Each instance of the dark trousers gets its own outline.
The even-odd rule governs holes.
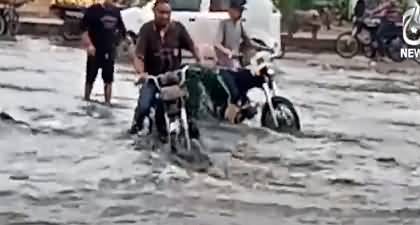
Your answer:
[[[247,91],[255,87],[260,87],[264,82],[264,78],[260,76],[253,76],[249,70],[245,69],[238,69],[237,71],[229,70],[220,70],[220,73],[226,86],[230,93],[231,99],[230,104],[236,104],[240,101],[243,103],[248,101],[247,95]]]
[[[152,107],[154,106],[156,107],[155,116],[155,124],[160,135],[166,135],[166,125],[164,116],[164,112],[162,103],[156,97],[156,93],[159,91],[152,81],[147,81],[141,88],[136,109],[135,110],[135,114],[134,118],[136,125],[139,129],[143,129],[143,122],[146,116],[148,116]]]
[[[220,69],[220,74],[222,77],[227,89],[228,89],[231,99],[230,98],[230,103],[233,104],[238,104],[238,103],[240,99],[240,94],[239,89],[236,83],[235,76],[231,71],[222,69],[221,71]]]
[[[390,39],[394,35],[396,27],[394,23],[389,21],[385,19],[383,19],[377,31],[376,37],[378,42],[378,49],[381,54],[384,55],[386,46],[386,41]]]

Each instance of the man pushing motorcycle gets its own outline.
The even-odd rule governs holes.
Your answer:
[[[133,57],[133,63],[139,80],[146,80],[146,75],[153,76],[178,69],[180,68],[182,58],[181,51],[183,49],[190,51],[193,55],[197,62],[201,61],[198,51],[191,37],[186,29],[181,23],[171,20],[171,7],[168,0],[156,0],[154,7],[154,20],[144,24],[141,28],[135,50],[135,57]],[[157,101],[155,96],[158,91],[156,86],[152,82],[146,81],[141,88],[130,133],[135,134],[145,130],[143,126],[143,121],[149,114],[152,106],[156,104],[155,122],[161,141],[166,142],[167,133],[163,111],[161,104]]]
[[[384,55],[385,41],[394,35],[398,28],[396,24],[402,22],[402,13],[400,4],[398,0],[382,0],[381,4],[377,7],[368,13],[372,16],[381,18],[381,23],[378,29],[376,34],[376,38],[378,42],[379,51],[380,55]]]

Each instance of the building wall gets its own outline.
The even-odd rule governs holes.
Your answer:
[[[50,7],[51,0],[35,0],[33,1],[28,3],[19,8],[18,11],[25,16],[25,15],[32,16],[36,16],[45,17],[49,16],[49,5]]]

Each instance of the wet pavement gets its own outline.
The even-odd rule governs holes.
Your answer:
[[[147,149],[135,149],[132,138],[125,134],[130,124],[137,91],[133,84],[133,74],[130,67],[119,65],[114,88],[114,108],[81,101],[85,55],[81,50],[52,46],[45,40],[24,39],[16,43],[0,42],[0,111],[6,112],[0,115],[0,224],[39,225],[62,224],[70,225],[91,224],[231,225],[326,224],[332,225],[359,224],[373,225],[378,224],[413,225],[420,224],[420,168],[420,127],[419,79],[416,74],[397,72],[382,74],[369,70],[336,69],[321,62],[317,65],[305,60],[286,59],[278,62],[282,72],[277,79],[283,94],[295,103],[302,122],[302,134],[295,136],[274,133],[258,127],[257,120],[236,127],[222,124],[202,123],[204,142],[218,168],[207,174],[194,173],[172,165],[158,153]],[[94,98],[102,101],[102,84],[98,78],[94,91]]]

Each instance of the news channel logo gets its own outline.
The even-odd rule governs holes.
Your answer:
[[[404,12],[403,17],[403,39],[407,47],[402,48],[400,53],[402,58],[411,59],[415,59],[420,58],[420,34],[419,36],[420,30],[420,6],[416,0],[410,0],[408,3],[408,9]]]

